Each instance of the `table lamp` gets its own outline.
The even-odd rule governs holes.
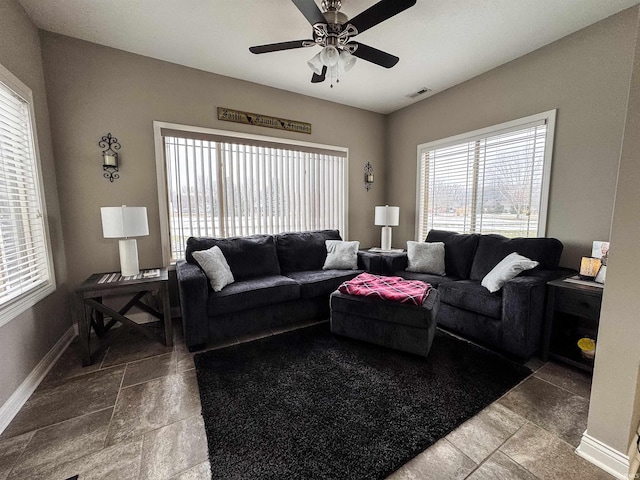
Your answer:
[[[139,274],[139,269],[137,243],[136,239],[130,237],[145,236],[149,234],[146,207],[128,207],[124,205],[120,207],[101,207],[101,211],[103,234],[104,238],[120,238],[119,245],[121,272],[121,276],[133,276]]]
[[[392,233],[391,226],[399,226],[399,207],[386,205],[387,206],[375,206],[375,225],[382,226],[381,239],[381,250],[388,251],[391,249],[392,239]]]

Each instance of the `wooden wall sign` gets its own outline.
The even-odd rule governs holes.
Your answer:
[[[239,111],[221,107],[217,107],[218,119],[219,120],[258,126],[302,133],[311,134],[311,123],[302,122],[246,112]]]

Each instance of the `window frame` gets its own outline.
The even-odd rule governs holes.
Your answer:
[[[546,233],[549,199],[551,170],[553,156],[555,128],[557,109],[543,112],[468,132],[417,145],[416,182],[415,241],[424,241],[424,238],[420,238],[420,209],[421,205],[420,188],[422,171],[421,166],[422,156],[425,151],[452,146],[458,144],[470,142],[499,134],[506,131],[513,131],[522,125],[523,129],[527,124],[542,121],[546,122],[547,128],[543,165],[540,205],[537,230],[538,237],[544,237]]]
[[[305,148],[335,151],[345,153],[344,180],[345,191],[343,213],[345,220],[342,236],[346,241],[349,237],[349,152],[349,148],[302,141],[298,140],[282,138],[232,131],[193,126],[160,121],[153,121],[159,211],[161,235],[161,242],[163,265],[167,267],[175,266],[176,260],[172,258],[169,219],[168,190],[168,181],[165,168],[165,151],[162,130],[171,130],[188,132],[194,134],[200,134],[216,136],[221,136],[256,142],[260,142]]]
[[[43,237],[44,254],[46,258],[46,267],[48,279],[40,284],[34,286],[26,292],[17,296],[4,305],[0,306],[0,327],[8,323],[51,294],[57,289],[48,221],[48,217],[42,171],[39,145],[36,124],[36,120],[32,90],[0,63],[0,83],[2,83],[27,104],[34,165],[35,182],[33,186],[37,194],[43,231]]]

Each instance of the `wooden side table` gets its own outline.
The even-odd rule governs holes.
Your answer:
[[[596,340],[598,329],[603,289],[599,287],[568,282],[563,279],[557,279],[547,283],[547,306],[543,338],[541,359],[545,361],[550,357],[590,372],[593,372],[593,360],[582,357],[576,342],[583,337],[588,337]]]
[[[78,287],[73,295],[72,313],[78,326],[83,366],[90,365],[97,354],[105,349],[118,334],[109,330],[117,322],[134,329],[149,338],[169,346],[173,345],[173,339],[168,288],[168,270],[164,268],[159,268],[159,275],[154,277],[125,280],[117,273],[112,274],[102,273],[93,274]],[[158,335],[124,315],[135,306],[159,319],[164,328],[164,336]],[[131,299],[121,308],[117,311],[101,303],[104,297],[131,295]],[[162,302],[162,314],[142,301],[145,294],[158,291]],[[101,343],[92,353],[91,348],[91,331],[92,327]],[[112,319],[105,325],[104,319],[105,315]],[[114,281],[108,282],[111,277]]]

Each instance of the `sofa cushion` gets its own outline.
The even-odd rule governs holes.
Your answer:
[[[300,284],[300,294],[301,298],[313,298],[321,296],[327,296],[337,289],[342,282],[350,280],[364,271],[362,270],[318,270],[316,271],[290,272],[286,275]]]
[[[427,283],[431,284],[433,287],[438,288],[440,284],[444,283],[449,282],[460,280],[458,277],[444,276],[432,274],[428,274],[416,272],[411,272],[404,270],[396,271],[391,273],[392,276],[398,276],[408,280],[418,280]]]
[[[460,280],[462,281],[444,283],[439,286],[438,290],[441,302],[460,308],[481,314],[485,316],[500,319],[502,311],[502,297],[500,292],[492,294],[478,282],[469,280]]]
[[[406,270],[411,272],[435,274],[436,275],[446,275],[445,264],[445,251],[443,242],[423,242],[407,241],[407,255],[408,265]]]
[[[235,280],[228,264],[222,252],[217,245],[207,250],[200,250],[192,252],[193,256],[208,278],[212,289],[217,292],[222,290],[225,286],[234,282]]]
[[[283,302],[300,298],[300,286],[295,280],[279,275],[273,275],[239,281],[229,285],[219,292],[210,292],[207,304],[207,312],[209,316],[221,315]]]
[[[533,261],[540,263],[532,272],[539,270],[554,270],[558,268],[563,245],[560,241],[554,238],[516,238],[510,239],[501,235],[491,234],[484,234],[480,238],[469,277],[472,280],[480,281],[501,261],[509,254],[515,252]],[[527,275],[526,271],[521,275]]]
[[[322,231],[298,232],[286,233],[275,235],[275,242],[280,268],[283,274],[291,272],[303,271],[322,270],[327,254],[325,240],[342,240],[338,230],[320,230]]]
[[[218,246],[222,252],[229,266],[236,281],[252,278],[273,275],[280,275],[280,269],[274,239],[271,235],[257,235],[245,237],[215,238],[209,237],[191,237],[187,240],[186,259],[189,263],[196,263],[192,255],[193,251],[210,249],[214,246]]]
[[[443,242],[445,246],[445,272],[447,276],[451,276],[468,279],[480,235],[478,234],[462,234],[454,232],[439,230],[430,230],[427,236],[425,242]]]
[[[360,243],[359,241],[325,240],[327,255],[323,266],[323,270],[356,270],[358,267],[358,252]]]
[[[492,293],[501,289],[506,282],[514,278],[521,272],[535,268],[539,262],[533,261],[514,252],[508,255],[493,268],[483,279],[481,283],[488,291]]]

